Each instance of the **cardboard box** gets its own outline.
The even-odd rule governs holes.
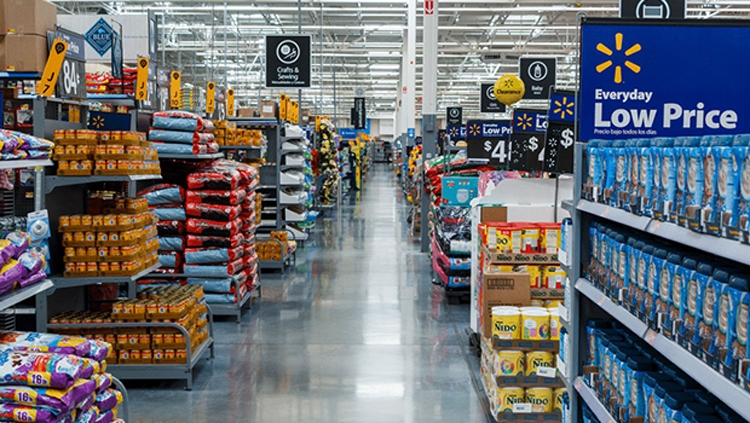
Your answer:
[[[56,6],[49,2],[44,0],[0,0],[0,35],[12,34],[21,35],[31,35],[46,36],[48,30],[50,31],[55,30],[57,23],[57,10]]]
[[[470,207],[470,201],[478,196],[478,177],[469,177],[447,176],[442,178],[442,205],[453,206]]]
[[[239,108],[237,112],[237,116],[240,117],[259,117],[259,110],[256,108]]]
[[[278,104],[274,101],[264,100],[260,102],[260,117],[267,118],[278,118]]]
[[[491,338],[492,334],[492,307],[505,305],[512,306],[529,306],[531,301],[530,275],[527,273],[484,273],[481,280],[482,288],[480,294],[480,299],[481,305],[480,310],[481,332],[485,338]]]
[[[47,41],[45,37],[34,35],[9,35],[5,36],[0,36],[0,71],[37,72],[42,73],[48,56]]]

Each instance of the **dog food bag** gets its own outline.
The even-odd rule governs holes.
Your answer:
[[[154,212],[159,221],[185,221],[187,217],[186,216],[185,210],[182,204],[176,204],[172,204],[162,205],[155,208],[151,208]]]
[[[137,196],[146,198],[149,206],[153,206],[169,204],[179,204],[183,202],[185,197],[184,189],[175,184],[159,184],[137,192]]]
[[[233,261],[242,258],[245,254],[245,249],[242,245],[234,248],[187,248],[184,253],[185,259],[185,263],[190,264],[200,264],[221,263]]]
[[[105,392],[108,389],[113,385],[113,378],[110,374],[106,373],[99,374],[95,374],[91,379],[97,382],[96,392],[97,394]]]
[[[187,193],[186,202],[191,203],[216,204],[219,205],[239,205],[247,200],[247,190],[241,188],[231,191],[209,190],[188,190]]]
[[[714,270],[712,264],[702,262],[698,264],[697,270],[694,274],[694,278],[697,283],[695,297],[696,319],[694,335],[691,342],[696,345],[700,345],[702,338],[709,334],[712,329],[715,307],[718,296],[714,287],[711,283],[711,278],[714,274]]]
[[[244,262],[241,258],[239,259],[225,264],[205,265],[185,265],[183,270],[186,275],[195,275],[217,277],[222,277],[231,276],[237,274],[244,268]]]
[[[95,405],[99,410],[101,412],[105,412],[111,410],[119,405],[123,402],[123,397],[121,392],[113,389],[109,389],[103,393],[97,394],[95,401]]]
[[[59,335],[46,333],[10,331],[2,331],[0,334],[0,343],[2,347],[10,346],[15,351],[43,352],[63,354],[70,354],[85,358],[89,358],[99,361],[103,360],[108,355],[109,349],[109,344],[80,337]]]
[[[28,233],[19,231],[12,231],[3,233],[2,238],[8,241],[11,243],[10,247],[11,257],[16,259],[24,252],[28,249],[31,241],[31,239]]]
[[[185,237],[187,247],[192,248],[198,248],[203,247],[207,248],[211,247],[216,248],[235,248],[242,245],[244,243],[245,239],[242,234],[238,234],[231,237],[198,236],[190,234]]]
[[[43,353],[5,351],[0,354],[0,384],[11,385],[22,385],[63,389],[71,387],[76,380],[80,378],[87,366],[83,359],[72,355],[66,355]]]
[[[184,234],[185,230],[185,222],[177,220],[160,220],[157,224],[157,229],[159,236],[171,236],[180,235]]]
[[[185,225],[188,233],[197,235],[212,236],[230,237],[240,232],[243,225],[243,220],[237,219],[228,222],[194,218],[188,218]]]
[[[182,237],[158,237],[159,245],[159,251],[181,251],[185,248],[184,241]]]
[[[12,403],[25,406],[34,407],[42,407],[53,411],[57,413],[67,413],[73,410],[77,404],[93,394],[96,389],[97,382],[92,379],[78,379],[70,388],[66,389],[36,388],[25,386],[0,386],[0,403]]]
[[[240,206],[234,206],[210,204],[190,203],[186,203],[185,210],[187,216],[211,220],[223,222],[229,222],[238,218],[242,210]]]
[[[160,266],[168,268],[180,269],[183,264],[182,253],[177,251],[159,251],[158,255]]]

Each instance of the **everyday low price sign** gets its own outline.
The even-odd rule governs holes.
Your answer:
[[[509,159],[509,146],[508,142],[511,134],[511,122],[507,120],[499,120],[497,121],[469,121],[466,126],[467,130],[466,136],[467,148],[467,159],[472,160],[479,161],[499,166],[506,166]]]
[[[741,70],[750,68],[750,55],[746,54],[750,38],[750,23],[734,21],[682,21],[678,23],[624,22],[616,20],[588,19],[582,24],[581,61],[580,136],[581,140],[645,137],[665,137],[749,133],[750,129],[750,80]]]

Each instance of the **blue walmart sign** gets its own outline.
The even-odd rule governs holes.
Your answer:
[[[480,137],[485,138],[508,138],[511,134],[511,122],[506,120],[494,120],[492,121],[469,121],[466,126],[468,136],[474,138]]]
[[[548,111],[532,110],[516,109],[513,114],[513,125],[512,129],[513,133],[546,133],[548,116],[547,117]]]
[[[112,47],[112,28],[104,18],[100,18],[85,34],[85,38],[87,42],[100,56],[104,56]]]
[[[447,129],[447,133],[453,140],[462,139],[466,139],[466,133],[467,135],[466,126],[448,126]]]
[[[624,23],[613,20],[592,20],[584,21],[582,28],[581,57],[581,83],[580,136],[582,140],[667,136],[680,136],[745,133],[750,132],[750,78],[741,70],[750,68],[750,55],[746,54],[750,41],[750,25],[734,22],[709,24],[705,22],[655,23]]]
[[[552,91],[550,98],[549,121],[574,123],[576,102],[575,95],[574,93],[565,93]]]

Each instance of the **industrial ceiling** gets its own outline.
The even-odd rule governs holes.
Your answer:
[[[244,0],[204,1],[175,0],[166,2],[139,0],[116,1],[76,0],[53,0],[61,14],[107,13],[122,14],[155,12],[159,17],[159,32],[160,65],[183,71],[183,81],[201,84],[210,79],[224,82],[235,89],[242,104],[250,106],[256,104],[259,96],[266,98],[276,97],[281,91],[260,88],[262,79],[264,36],[270,34],[291,34],[300,32],[312,35],[313,87],[303,91],[303,107],[311,107],[315,113],[348,117],[355,88],[365,88],[369,116],[392,117],[395,111],[408,6],[405,1],[369,0],[354,1],[340,0],[325,1],[293,0],[251,1]],[[574,88],[578,14],[585,14],[591,17],[612,17],[618,14],[618,0],[582,0],[575,2],[548,0],[485,1],[479,0],[439,0],[438,68],[429,70],[438,74],[438,114],[444,113],[445,106],[461,105],[468,118],[479,116],[479,83],[494,81],[504,73],[516,73],[519,56],[556,57],[558,65],[558,88]],[[688,0],[687,18],[747,18],[750,13],[750,0]],[[423,0],[419,0],[417,6],[417,116],[420,116],[422,61],[422,16]],[[334,111],[334,95],[338,105]]]

